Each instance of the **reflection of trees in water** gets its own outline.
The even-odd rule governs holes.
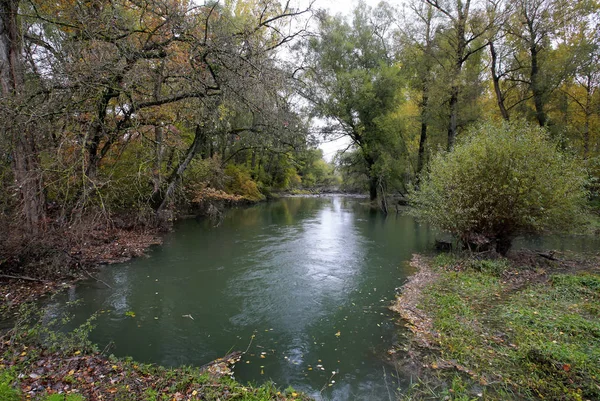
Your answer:
[[[274,202],[268,202],[262,203],[252,206],[229,210],[226,216],[226,221],[231,225],[238,227],[253,227],[259,225],[278,224],[291,225],[297,223],[299,219],[299,214],[301,211],[303,217],[317,210],[327,201],[332,202],[332,198],[316,198],[291,197],[281,199]]]

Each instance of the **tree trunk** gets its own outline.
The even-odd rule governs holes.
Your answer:
[[[450,111],[448,131],[448,142],[447,147],[448,151],[452,150],[455,140],[457,134],[458,120],[458,103],[459,89],[456,85],[451,88],[451,95],[449,103]]]
[[[369,182],[369,196],[371,203],[377,199],[378,191],[379,180],[372,170],[375,163],[374,159],[367,153],[361,148],[364,159],[367,165],[367,169]]]
[[[500,85],[500,77],[497,72],[496,65],[497,67],[497,54],[493,42],[490,42],[489,44],[491,56],[492,57],[491,64],[491,71],[494,88],[496,99],[501,115],[505,121],[509,121],[510,119],[508,112],[504,103],[504,96],[501,90]]]
[[[465,60],[465,52],[467,45],[465,34],[470,4],[468,0],[462,9],[462,3],[458,2],[458,7],[457,11],[458,16],[456,24],[456,53],[454,54],[455,60],[453,83],[452,83],[449,103],[450,115],[448,130],[448,151],[452,150],[457,134],[458,124],[459,100],[459,96],[461,88],[461,76],[463,64]]]
[[[153,193],[156,193],[160,191],[162,183],[162,177],[161,170],[164,151],[163,140],[163,128],[161,122],[157,122],[154,128],[155,138],[155,158],[153,172]],[[154,88],[153,99],[157,102],[160,98],[162,89],[163,79],[164,62],[162,62],[157,72],[156,80]]]
[[[586,93],[585,116],[585,121],[583,137],[584,145],[584,159],[587,159],[589,155],[590,131],[590,122],[592,111],[592,79],[589,74],[587,78]]]
[[[417,172],[416,170],[417,182],[421,181],[420,180],[420,174],[424,166],[425,154],[425,147],[427,139],[427,135],[428,125],[425,119],[425,108],[423,108],[421,112],[421,127],[418,153]],[[426,95],[423,96],[423,101],[426,102]]]
[[[199,125],[197,125],[193,142],[188,149],[186,153],[186,157],[179,164],[169,177],[167,182],[168,184],[165,193],[159,198],[160,193],[154,195],[155,199],[154,203],[158,205],[156,209],[157,214],[159,214],[166,209],[169,201],[174,192],[178,182],[185,171],[199,150],[203,135]]]
[[[377,198],[378,189],[377,191],[378,184],[378,178],[376,177],[370,177],[369,180],[369,193],[370,201],[375,201]]]
[[[104,90],[97,106],[96,115],[96,121],[92,125],[90,134],[85,145],[88,155],[88,164],[84,174],[90,179],[95,179],[101,158],[101,157],[98,153],[102,139],[105,133],[105,124],[108,111],[108,107],[111,100],[119,95],[119,91],[112,88],[108,88]]]
[[[427,11],[425,36],[424,63],[423,74],[421,79],[422,95],[420,115],[421,125],[417,165],[416,178],[417,186],[419,185],[421,172],[424,166],[425,158],[425,148],[427,140],[427,135],[428,127],[427,116],[429,104],[429,86],[431,71],[431,61],[432,57],[431,53],[432,47],[432,33],[431,24],[433,17],[433,7],[429,6]]]
[[[539,125],[543,127],[548,123],[547,116],[544,109],[544,88],[539,75],[538,56],[537,44],[533,43],[530,48],[531,62],[531,71],[530,76],[531,88],[534,101],[536,116]]]
[[[13,147],[12,153],[14,178],[19,192],[21,203],[21,210],[24,220],[24,228],[30,235],[37,235],[45,219],[45,199],[41,174],[35,143],[35,139],[30,128],[26,123],[20,124],[20,116],[16,114],[13,118],[13,125],[8,129]],[[21,36],[18,21],[18,0],[0,0],[0,88],[4,101],[18,103],[22,100],[24,82],[21,55]]]

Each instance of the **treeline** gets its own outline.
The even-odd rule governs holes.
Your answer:
[[[125,214],[146,225],[170,221],[171,211],[207,200],[261,199],[274,190],[341,185],[342,189],[368,192],[372,200],[409,192],[436,152],[449,149],[476,122],[491,120],[524,120],[544,127],[565,151],[586,161],[593,194],[600,176],[600,86],[598,8],[596,1],[526,0],[414,1],[400,9],[382,1],[375,9],[360,3],[349,17],[329,15],[324,11],[272,0],[209,1],[203,4],[179,0],[58,1],[0,0],[0,219],[13,235],[38,236],[51,227]],[[316,141],[320,138],[348,137],[350,146],[335,159],[337,170],[323,161]]]
[[[395,3],[380,3],[375,9],[360,3],[349,18],[320,14],[318,34],[298,49],[304,56],[304,66],[297,74],[300,90],[313,104],[313,113],[329,121],[329,134],[349,137],[354,146],[338,158],[345,182],[369,191],[372,199],[394,193],[406,193],[409,186],[417,184],[421,172],[434,154],[441,150],[451,149],[456,139],[477,123],[488,120],[522,120],[544,127],[566,152],[584,159],[592,180],[591,190],[598,190],[593,184],[600,176],[600,91],[598,5],[597,1],[527,0],[422,0],[405,4],[401,9],[394,8]]]
[[[333,184],[333,168],[325,163],[308,129],[308,120],[295,104],[290,65],[278,56],[284,47],[307,34],[305,26],[311,15],[310,7],[299,8],[273,1],[192,2],[177,0],[57,1],[1,0],[0,5],[0,214],[4,231],[29,236],[43,234],[52,224],[71,225],[92,216],[110,219],[113,214],[127,214],[149,225],[168,218],[173,205],[185,207],[199,199],[260,199],[273,190]]]

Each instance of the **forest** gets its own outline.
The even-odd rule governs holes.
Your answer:
[[[33,244],[57,235],[66,224],[85,238],[86,227],[115,224],[127,215],[127,226],[166,227],[176,214],[202,207],[215,213],[222,202],[262,200],[275,192],[323,188],[365,193],[387,213],[389,197],[404,196],[417,185],[429,161],[482,121],[518,121],[543,127],[563,151],[581,160],[587,173],[589,198],[595,200],[600,169],[599,113],[598,6],[595,1],[525,0],[450,1],[426,0],[404,4],[380,3],[375,9],[359,2],[350,16],[332,15],[310,3],[302,5],[267,0],[196,3],[183,1],[134,1],[46,2],[7,0],[1,2],[0,75],[2,84],[0,217],[6,233],[1,244],[4,264]],[[346,137],[348,145],[328,164],[317,144]]]

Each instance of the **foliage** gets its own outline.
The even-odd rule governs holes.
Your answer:
[[[453,151],[440,154],[433,159],[418,191],[413,191],[410,198],[414,208],[414,214],[435,226],[453,233],[466,243],[473,237],[479,235],[496,240],[497,250],[503,254],[507,252],[514,237],[520,234],[569,229],[584,216],[586,197],[585,185],[587,177],[585,172],[573,158],[557,149],[557,144],[551,141],[545,131],[523,122],[485,123],[471,130],[470,134],[459,141]]]
[[[264,197],[260,192],[256,183],[252,179],[249,172],[241,167],[231,164],[226,167],[224,172],[227,177],[225,187],[229,192],[243,197],[251,201],[255,201],[262,200]]]
[[[93,322],[97,316],[93,315],[80,325],[72,330],[68,331],[63,330],[65,326],[72,318],[65,314],[57,316],[50,311],[32,304],[24,303],[19,308],[14,326],[9,332],[11,340],[17,343],[40,347],[50,352],[62,355],[72,355],[76,353],[96,351],[95,345],[89,340],[89,334],[94,329]]]
[[[401,124],[390,123],[391,117],[402,102],[401,92],[402,82],[399,66],[393,62],[388,47],[391,43],[390,32],[386,29],[392,19],[392,12],[388,5],[383,3],[373,10],[362,2],[353,10],[352,21],[340,17],[322,16],[319,26],[320,35],[309,40],[304,49],[309,67],[303,76],[301,91],[310,104],[314,115],[329,120],[329,126],[325,129],[324,136],[346,136],[350,140],[356,155],[362,158],[363,172],[368,178],[370,196],[373,201],[380,191],[382,182],[388,183],[390,174],[393,170],[382,159],[386,154],[396,161],[406,156]]]
[[[340,177],[336,175],[334,166],[323,159],[323,151],[320,149],[307,149],[306,151],[300,154],[298,173],[301,178],[301,184],[303,188],[328,187],[335,187],[340,185]]]
[[[12,385],[16,380],[14,373],[3,368],[0,368],[0,401],[17,401],[21,400],[20,394]]]

